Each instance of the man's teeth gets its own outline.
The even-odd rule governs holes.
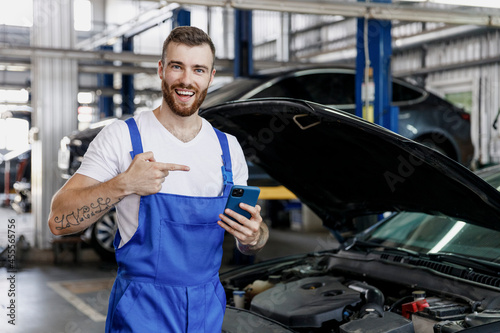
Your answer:
[[[190,96],[194,95],[194,93],[193,92],[185,91],[176,91],[179,95]]]

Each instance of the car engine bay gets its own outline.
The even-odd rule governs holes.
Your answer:
[[[353,333],[413,333],[494,332],[500,331],[500,289],[484,287],[453,279],[446,287],[438,288],[435,283],[420,283],[410,280],[415,279],[429,280],[413,267],[399,267],[400,275],[391,271],[391,267],[372,258],[364,263],[342,259],[333,254],[315,254],[292,260],[274,263],[247,269],[243,273],[221,274],[221,281],[225,289],[228,307],[222,332],[290,332],[309,333],[318,332]],[[233,292],[244,291],[244,303],[236,302]],[[474,328],[495,326],[489,330],[474,330]],[[244,312],[246,316],[258,316],[258,320],[254,318],[241,319]],[[437,274],[427,269],[425,274]],[[234,330],[238,323],[240,330]],[[241,330],[241,325],[245,325],[246,329]],[[457,293],[463,289],[466,293]]]

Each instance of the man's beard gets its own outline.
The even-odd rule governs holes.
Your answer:
[[[182,105],[175,100],[174,94],[176,94],[175,89],[178,88],[183,89],[187,89],[195,91],[195,97],[197,90],[190,86],[186,87],[182,85],[178,85],[170,87],[167,84],[165,80],[162,80],[162,90],[163,98],[173,113],[179,116],[184,117],[188,117],[196,113],[199,108],[203,102],[207,94],[208,88],[201,92],[198,97],[195,101],[190,107]]]

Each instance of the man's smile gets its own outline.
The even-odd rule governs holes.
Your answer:
[[[191,97],[195,95],[195,92],[189,90],[181,89],[175,89],[176,94],[182,99],[180,100],[187,100]]]

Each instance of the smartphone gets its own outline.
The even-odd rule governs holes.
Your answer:
[[[242,202],[252,206],[256,206],[260,192],[260,188],[253,186],[248,186],[234,185],[231,190],[225,208],[228,208],[250,219],[251,214],[244,210],[239,207],[239,203]]]

